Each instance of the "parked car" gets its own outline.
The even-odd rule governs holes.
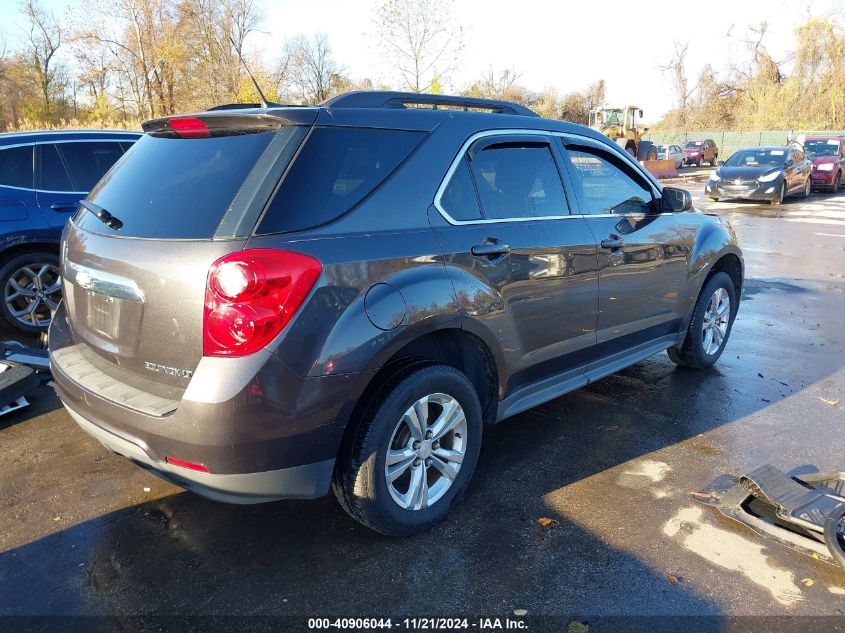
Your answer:
[[[809,136],[805,139],[803,147],[807,156],[812,162],[812,187],[836,192],[842,184],[842,174],[845,163],[845,136]]]
[[[684,165],[685,159],[685,155],[681,147],[677,145],[660,145],[657,149],[657,155],[658,159],[673,160],[676,168],[680,168]]]
[[[766,201],[772,204],[781,204],[786,196],[795,195],[805,198],[810,196],[812,165],[801,150],[785,147],[762,147],[741,149],[736,152],[716,170],[711,175],[705,187],[705,194],[713,200],[726,199],[742,199]]]
[[[707,161],[711,166],[715,166],[718,159],[718,148],[713,140],[708,139],[706,140],[688,140],[683,143],[682,148],[685,158],[685,164],[690,165],[700,166]]]
[[[587,127],[539,117],[523,106],[506,102],[406,93],[365,92],[338,96],[317,107],[228,110],[157,119],[143,124],[146,134],[109,176],[98,184],[63,233],[62,277],[65,298],[50,327],[49,348],[56,389],[74,421],[106,446],[165,478],[213,499],[242,503],[324,496],[331,486],[350,515],[383,534],[412,535],[442,519],[465,489],[477,463],[483,428],[667,349],[673,362],[690,367],[709,367],[720,357],[731,330],[743,282],[743,259],[728,222],[693,211],[689,192],[662,186],[616,143]]]
[[[61,295],[59,279],[59,242],[63,226],[92,187],[139,137],[139,133],[73,130],[69,131],[32,132],[0,134],[0,287],[3,293],[0,311],[5,322],[22,332],[35,333],[46,330],[52,311],[57,308]]]

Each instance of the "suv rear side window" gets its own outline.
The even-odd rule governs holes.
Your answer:
[[[315,127],[282,182],[258,227],[258,234],[291,232],[317,226],[338,218],[361,201],[386,179],[417,146],[426,134],[421,132],[365,128]]]
[[[204,138],[174,138],[145,135],[130,148],[120,163],[100,181],[89,196],[89,200],[105,209],[124,224],[118,232],[109,227],[90,213],[81,210],[74,220],[80,227],[94,232],[141,238],[211,239],[247,176],[274,136],[275,132],[258,133]]]
[[[482,218],[479,202],[466,157],[462,158],[445,189],[439,203],[452,219],[459,221],[467,221],[478,220]]]
[[[33,188],[33,145],[17,147],[6,149],[0,149],[0,186],[7,186],[31,189]]]
[[[508,219],[537,218],[567,215],[568,209],[560,176],[548,145],[544,143],[507,143],[486,147],[470,162],[485,219]]]
[[[102,177],[123,154],[120,143],[107,141],[99,142],[78,142],[57,144],[58,149],[64,159],[70,174],[75,191],[90,191]]]

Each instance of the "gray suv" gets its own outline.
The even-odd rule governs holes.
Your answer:
[[[545,119],[516,104],[478,99],[367,91],[340,95],[318,106],[225,109],[148,121],[143,136],[99,183],[63,232],[61,268],[64,298],[50,329],[49,344],[56,389],[74,421],[108,448],[175,483],[212,499],[240,503],[323,496],[332,488],[350,515],[385,535],[411,535],[443,519],[466,488],[478,459],[484,424],[494,424],[665,350],[678,365],[710,367],[724,350],[738,306],[743,277],[742,253],[728,223],[693,210],[689,192],[662,186],[606,137],[583,126]]]

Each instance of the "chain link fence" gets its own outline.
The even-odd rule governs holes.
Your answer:
[[[790,131],[786,130],[779,131],[749,131],[743,132],[707,131],[661,132],[649,133],[644,137],[657,145],[668,144],[680,145],[687,140],[704,140],[711,139],[717,143],[720,159],[726,159],[737,150],[746,147],[773,145],[785,145]],[[794,134],[815,135],[845,135],[845,131],[814,131],[796,130]]]

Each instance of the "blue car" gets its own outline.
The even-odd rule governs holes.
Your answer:
[[[133,132],[68,130],[64,131],[30,132],[0,134],[0,291],[2,295],[0,314],[5,322],[21,331],[32,334],[45,330],[61,297],[59,270],[59,240],[64,225],[93,187],[142,134]]]

